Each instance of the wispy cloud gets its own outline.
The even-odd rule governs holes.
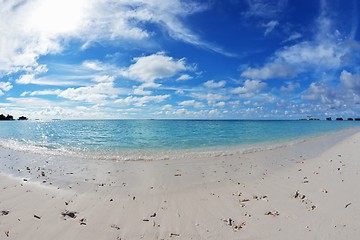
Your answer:
[[[248,5],[248,10],[243,14],[247,17],[257,17],[268,18],[272,18],[279,14],[280,13],[286,8],[287,4],[288,1],[286,0],[273,1],[269,0],[246,0],[246,1]]]
[[[352,21],[352,26],[350,36],[351,39],[354,40],[358,30],[359,19],[358,16],[358,2],[357,0],[353,0],[353,4]]]
[[[269,23],[263,24],[263,26],[265,29],[264,35],[265,37],[272,32],[275,28],[276,27],[279,25],[279,22],[275,20],[270,20],[272,21],[267,22]]]
[[[296,32],[293,33],[286,39],[281,43],[285,43],[293,41],[301,38],[302,37],[304,36],[300,33]]]
[[[75,77],[69,80],[65,80],[63,76],[50,76],[37,78],[35,74],[24,74],[19,77],[15,82],[18,84],[23,85],[34,84],[32,85],[52,86],[77,86],[88,85],[85,82],[75,78],[78,78],[76,77]]]

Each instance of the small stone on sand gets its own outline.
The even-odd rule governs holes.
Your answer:
[[[120,227],[118,225],[114,224],[113,224],[109,227],[116,229],[116,230],[120,230]]]
[[[80,225],[86,225],[86,220],[87,219],[83,218],[79,220]]]
[[[9,214],[9,211],[5,210],[3,210],[0,212],[0,216],[4,216]]]

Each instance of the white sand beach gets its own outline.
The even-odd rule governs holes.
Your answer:
[[[358,239],[360,235],[360,189],[357,185],[360,180],[360,163],[359,159],[360,139],[360,132],[352,134],[332,134],[273,149],[244,153],[234,151],[230,153],[174,155],[162,160],[150,161],[123,161],[117,162],[80,159],[69,159],[59,156],[48,156],[5,149],[1,149],[0,158],[1,171],[0,176],[0,239],[36,239],[40,240],[75,239],[208,239]]]

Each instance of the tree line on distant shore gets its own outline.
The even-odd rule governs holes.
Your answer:
[[[309,118],[299,119],[302,120],[318,121],[321,119],[319,118],[307,117]],[[346,119],[349,121],[360,121],[360,118],[352,118],[350,117]],[[341,117],[338,117],[334,119],[337,121],[341,121],[346,120]],[[334,120],[330,117],[325,118],[326,121],[330,121]]]
[[[0,114],[0,121],[3,120],[8,120],[12,121],[10,120],[15,120],[13,116],[8,114],[7,116],[6,116],[2,114]],[[28,118],[23,116],[22,116],[17,119],[19,120],[28,120]]]

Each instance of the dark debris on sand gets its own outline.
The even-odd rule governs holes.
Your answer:
[[[62,211],[61,215],[66,218],[67,217],[69,217],[75,219],[77,216],[77,212],[73,211],[69,211],[67,210],[63,212]]]

